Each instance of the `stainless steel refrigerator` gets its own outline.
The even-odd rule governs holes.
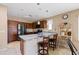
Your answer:
[[[17,31],[18,35],[25,35],[26,31],[25,24],[23,23],[19,23],[17,26]]]

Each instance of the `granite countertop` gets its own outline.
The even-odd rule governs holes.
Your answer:
[[[20,38],[24,40],[31,40],[35,38],[43,37],[47,37],[52,35],[56,33],[48,32],[40,32],[42,33],[35,34],[23,35],[19,35]]]
[[[27,55],[37,55],[38,53],[38,44],[37,46],[38,42],[43,41],[43,36],[49,36],[53,34],[54,33],[42,32],[41,33],[35,34],[24,35],[20,35],[19,37],[24,40],[24,54]]]
[[[20,35],[19,37],[24,40],[31,40],[38,37],[38,35],[36,34],[32,34],[28,35]]]

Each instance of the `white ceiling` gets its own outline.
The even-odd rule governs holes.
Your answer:
[[[75,3],[40,3],[40,5],[38,5],[35,3],[4,3],[2,4],[8,7],[8,17],[17,17],[26,19],[26,18],[34,20],[38,20],[42,18],[45,18],[59,14],[69,11],[74,10],[79,8],[79,4]],[[48,11],[47,12],[47,10],[48,10]]]

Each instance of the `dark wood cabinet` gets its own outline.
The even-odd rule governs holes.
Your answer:
[[[37,22],[30,23],[26,23],[17,21],[8,20],[8,44],[9,42],[18,41],[18,40],[17,36],[18,38],[17,31],[18,33],[17,29],[17,25],[20,23],[21,23],[25,24],[25,28],[28,29],[35,29],[37,24]],[[46,28],[47,26],[47,21],[45,20],[41,21],[40,22],[40,28]],[[26,32],[26,34],[30,34],[28,33]],[[31,34],[32,34],[32,33],[31,32]]]
[[[32,23],[28,23],[16,21],[8,20],[8,43],[15,41],[18,41],[18,34],[17,36],[18,33],[17,28],[18,24],[24,24],[25,26],[25,30],[29,28],[32,29],[33,28],[33,24]],[[26,34],[27,34],[27,33],[26,32]]]
[[[33,28],[33,24],[31,23],[26,23],[26,28],[32,29]]]
[[[42,20],[41,22],[40,20],[40,28],[47,28],[47,21],[46,20]],[[33,28],[36,28],[37,24],[38,26],[37,22],[34,22],[33,24]]]
[[[36,24],[38,23],[34,22],[32,24],[34,30],[36,28]]]
[[[40,28],[44,28],[44,21],[40,21]]]
[[[17,37],[17,26],[18,22],[16,21],[10,21],[9,19],[8,24],[8,43],[11,42],[18,40]]]
[[[45,20],[43,21],[43,25],[44,27],[42,28],[47,28],[47,21]]]

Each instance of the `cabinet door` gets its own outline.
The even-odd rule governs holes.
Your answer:
[[[40,28],[47,28],[47,21],[45,20],[41,21],[40,22]],[[33,28],[36,28],[37,22],[33,22],[35,23],[31,23],[33,24]]]
[[[35,22],[33,23],[32,24],[34,30],[36,27],[36,22]]]
[[[24,53],[27,55],[37,55],[37,50],[38,52],[37,47],[38,49],[37,44],[37,39],[32,39],[30,40],[25,42],[24,50],[25,48]]]
[[[17,26],[18,22],[14,21],[8,21],[8,43],[14,41],[18,40],[17,39]]]
[[[44,24],[43,21],[40,21],[40,28],[44,28]]]
[[[47,21],[45,20],[44,22],[43,20],[44,28],[47,28]]]
[[[45,19],[44,21],[40,21],[40,27],[42,28],[46,28],[47,26],[47,21]]]
[[[33,24],[31,23],[27,23],[26,26],[26,28],[33,28]]]

